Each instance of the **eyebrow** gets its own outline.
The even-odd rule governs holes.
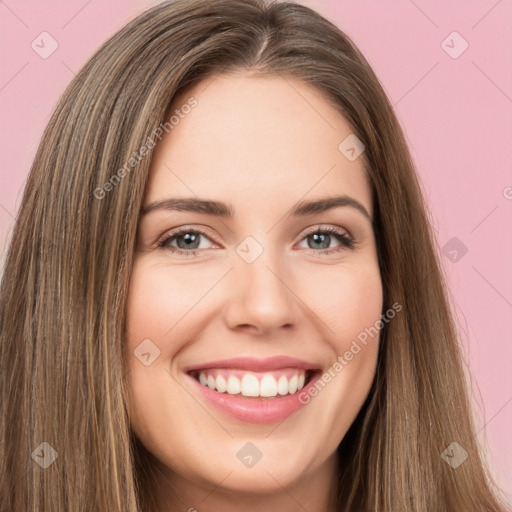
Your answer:
[[[234,218],[235,211],[232,205],[219,201],[196,198],[169,198],[160,200],[151,203],[142,210],[143,216],[157,210],[175,211],[196,212],[224,218]],[[359,201],[349,196],[344,195],[340,196],[329,197],[308,201],[301,201],[294,205],[287,214],[289,216],[304,216],[321,213],[339,207],[352,207],[361,213],[371,222],[373,222],[371,216],[363,205]]]

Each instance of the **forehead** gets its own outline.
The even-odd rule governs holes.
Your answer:
[[[259,205],[270,203],[285,203],[290,205],[305,197],[339,193],[353,196],[362,203],[371,214],[371,195],[363,157],[350,161],[339,148],[341,142],[351,135],[352,130],[344,118],[317,89],[296,79],[288,77],[251,77],[245,73],[210,78],[181,93],[174,98],[166,120],[173,116],[172,127],[155,149],[146,193],[148,200],[163,198],[167,195],[197,196],[224,199],[244,209],[257,209]]]

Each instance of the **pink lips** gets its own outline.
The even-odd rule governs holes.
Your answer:
[[[208,403],[229,416],[243,422],[255,423],[259,424],[281,422],[293,413],[301,409],[305,404],[299,400],[299,394],[307,392],[320,376],[319,366],[299,359],[286,356],[276,356],[266,359],[259,359],[244,357],[213,361],[199,365],[189,366],[184,369],[192,384],[205,399]],[[265,398],[251,398],[217,392],[199,383],[194,376],[197,372],[209,368],[226,368],[257,372],[268,372],[288,368],[298,368],[314,371],[313,376],[300,391],[289,395]]]

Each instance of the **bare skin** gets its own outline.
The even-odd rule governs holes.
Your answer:
[[[157,484],[158,511],[257,512],[264,510],[326,512],[335,511],[337,448],[367,397],[377,363],[378,336],[370,342],[307,404],[280,423],[260,424],[237,420],[207,403],[184,372],[184,366],[239,356],[265,358],[282,354],[310,361],[327,371],[358,335],[380,318],[383,296],[375,240],[370,218],[373,214],[370,188],[361,157],[351,162],[337,147],[352,131],[344,119],[317,90],[293,78],[255,78],[241,72],[200,83],[174,99],[172,110],[179,109],[192,96],[198,104],[156,145],[143,206],[168,198],[201,198],[229,203],[235,212],[232,218],[223,218],[205,213],[156,209],[142,216],[127,306],[131,424],[137,436],[159,462],[164,474]],[[350,205],[301,216],[286,215],[298,202],[346,195],[362,204],[369,217]],[[146,367],[132,352],[147,338],[161,353]],[[250,440],[262,454],[261,459],[250,468],[242,464],[236,453]],[[185,246],[183,232],[158,248],[158,241],[183,226],[198,243]],[[323,228],[333,228],[356,242],[347,248],[334,233],[321,236]],[[262,253],[249,264],[237,250],[240,246],[254,252],[260,246]],[[177,495],[170,492],[170,483],[178,489]]]

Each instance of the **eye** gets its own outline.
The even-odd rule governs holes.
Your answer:
[[[331,227],[314,227],[306,232],[306,236],[302,239],[308,242],[308,248],[313,251],[322,255],[326,255],[339,252],[345,249],[351,249],[355,244],[355,240],[344,231],[340,229]],[[333,248],[328,248],[333,239],[338,241],[340,245]],[[321,251],[314,250],[317,248],[321,249]]]
[[[169,234],[167,234],[158,242],[157,246],[160,248],[169,250],[174,253],[181,254],[188,256],[195,256],[199,249],[204,249],[209,247],[201,246],[201,237],[208,239],[210,239],[211,235],[203,230],[193,229],[186,227],[179,228]],[[171,244],[176,241],[177,247]]]
[[[201,243],[201,237],[211,241],[213,237],[211,233],[200,229],[194,229],[187,227],[183,227],[177,229],[172,232],[167,234],[157,242],[157,247],[171,252],[177,254],[188,256],[197,256],[201,249],[206,249],[211,248]],[[308,241],[308,250],[321,255],[326,255],[353,248],[355,244],[355,240],[349,236],[346,232],[338,228],[330,227],[317,227],[308,230],[302,239]],[[333,241],[338,241],[338,245],[333,248],[329,247]]]

